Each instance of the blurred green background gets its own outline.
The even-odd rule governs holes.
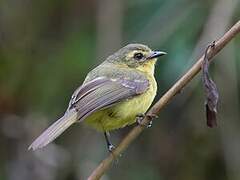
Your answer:
[[[82,83],[87,72],[100,63],[109,55],[126,44],[136,42],[146,44],[153,49],[167,51],[168,55],[161,58],[156,67],[156,75],[159,87],[157,99],[189,68],[204,51],[207,44],[218,38],[240,18],[240,0],[218,0],[212,1],[176,0],[90,0],[86,1],[80,0],[43,0],[39,1],[23,0],[0,0],[0,7],[0,180],[79,180],[86,179],[99,162],[108,155],[103,135],[81,124],[77,124],[66,132],[52,144],[41,150],[34,152],[27,151],[28,145],[50,124],[63,114],[73,91]],[[151,128],[146,130],[122,155],[112,166],[111,170],[101,179],[106,180],[210,180],[214,179],[223,180],[240,180],[240,53],[240,37],[236,37],[216,58],[210,67],[212,76],[217,83],[220,94],[220,101],[218,109],[218,128],[211,129],[206,126],[204,107],[204,96],[200,76],[196,77],[192,82],[165,107]],[[128,127],[112,133],[112,141],[117,145],[132,127]]]

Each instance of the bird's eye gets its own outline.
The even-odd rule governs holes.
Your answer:
[[[140,60],[145,56],[141,53],[135,53],[134,55],[134,59],[139,60]]]

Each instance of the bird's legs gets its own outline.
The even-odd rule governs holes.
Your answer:
[[[104,134],[107,145],[108,151],[111,152],[115,149],[115,147],[111,142],[109,139],[110,137],[110,133],[105,131]]]

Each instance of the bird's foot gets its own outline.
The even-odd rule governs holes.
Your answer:
[[[119,157],[123,156],[120,154],[117,156],[114,152],[114,151],[116,148],[114,145],[110,144],[108,145],[108,149],[109,153],[113,156],[114,162],[113,160],[114,163],[112,164],[117,165],[119,161]]]
[[[114,153],[112,152],[117,148],[112,144],[108,144],[108,150],[110,153]]]
[[[143,127],[150,128],[152,125],[152,119],[156,118],[159,116],[152,114],[154,115],[148,115],[150,114],[146,115],[141,113],[142,114],[138,114],[136,117],[136,120],[137,124]],[[143,121],[146,116],[151,120],[148,122],[148,124],[143,123]]]

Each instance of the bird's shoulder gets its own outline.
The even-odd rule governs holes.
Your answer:
[[[119,65],[110,63],[103,63],[95,68],[91,71],[89,72],[83,84],[84,84],[97,78],[102,77],[108,78],[111,79],[125,79],[131,81],[137,81],[135,80],[144,81],[148,81],[148,77],[144,74],[140,72],[135,69],[131,68],[129,68],[123,65]]]

